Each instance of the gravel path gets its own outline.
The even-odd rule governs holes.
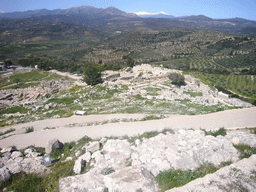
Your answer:
[[[19,149],[21,149],[31,145],[46,147],[48,141],[54,138],[58,139],[62,142],[76,141],[86,135],[92,138],[100,138],[106,136],[121,136],[126,135],[130,136],[144,133],[144,132],[157,130],[160,131],[166,128],[177,129],[190,129],[188,128],[198,129],[202,128],[207,130],[218,129],[222,127],[229,129],[256,127],[256,107],[248,108],[231,110],[210,114],[190,116],[186,115],[171,115],[167,118],[159,120],[111,123],[101,125],[85,126],[80,125],[84,123],[102,122],[117,118],[138,118],[140,119],[146,116],[145,114],[122,114],[100,115],[78,116],[73,116],[69,118],[43,120],[35,122],[10,126],[16,129],[13,135],[4,139],[0,140],[0,148],[5,148],[9,146],[15,146]],[[35,131],[27,134],[23,134],[26,126],[34,126]],[[43,129],[46,127],[55,127],[55,129]],[[0,131],[4,131],[11,127],[6,127]]]

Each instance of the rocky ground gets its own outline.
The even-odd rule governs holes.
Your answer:
[[[154,179],[161,171],[165,171],[171,169],[193,170],[205,163],[210,163],[217,167],[224,162],[234,162],[231,166],[220,169],[214,176],[206,176],[199,181],[195,181],[191,184],[180,189],[176,189],[173,191],[185,191],[202,190],[223,191],[231,189],[230,184],[239,182],[239,188],[233,188],[239,191],[239,189],[247,189],[253,192],[256,188],[255,181],[256,177],[255,173],[256,169],[256,157],[255,155],[248,159],[239,161],[239,153],[232,143],[239,144],[247,144],[252,147],[256,147],[256,136],[252,134],[243,132],[237,132],[231,133],[224,137],[220,136],[215,137],[211,136],[206,136],[204,132],[199,130],[179,130],[175,131],[168,131],[164,134],[159,135],[148,139],[136,140],[131,144],[126,140],[101,140],[103,147],[101,150],[91,150],[97,143],[92,143],[87,149],[87,153],[77,160],[80,164],[82,158],[88,165],[95,167],[86,174],[60,179],[59,186],[60,191],[103,191],[107,188],[110,191],[158,191],[159,187],[156,183]],[[113,170],[106,174],[102,173],[107,170]],[[234,168],[238,170],[233,177]],[[75,168],[76,174],[81,173]],[[208,185],[201,185],[206,182]],[[225,177],[225,183],[222,181]],[[241,176],[244,176],[241,181]],[[197,185],[192,184],[197,183]]]
[[[103,138],[98,141],[92,141],[75,151],[75,156],[66,157],[63,161],[75,161],[73,171],[77,175],[59,179],[59,191],[125,191],[129,192],[134,191],[161,191],[161,186],[156,182],[155,177],[160,173],[171,169],[178,170],[194,170],[206,163],[210,164],[220,168],[217,172],[195,180],[180,188],[171,189],[171,191],[255,191],[256,187],[256,156],[254,155],[247,159],[240,159],[241,155],[239,150],[233,145],[245,145],[256,148],[256,135],[244,130],[228,131],[226,136],[218,136],[206,135],[204,131],[200,130],[184,130],[186,129],[174,130],[169,129],[155,136],[145,135],[141,137],[122,139]],[[2,151],[0,174],[1,181],[6,180],[13,174],[23,171],[29,173],[45,174],[48,169],[43,165],[43,159],[41,155],[30,148],[21,153],[20,151],[13,151],[9,148]],[[47,150],[48,153],[61,145],[55,140],[48,143]],[[228,166],[220,166],[227,162],[232,164]],[[89,168],[86,173],[82,173],[85,168]]]
[[[183,73],[180,71],[157,67],[153,67],[146,64],[137,66],[121,71],[105,71],[103,74],[104,83],[100,85],[92,87],[81,83],[80,77],[73,77],[79,80],[75,81],[44,81],[39,86],[22,89],[14,89],[0,90],[0,104],[5,107],[22,106],[26,109],[23,113],[17,113],[13,112],[6,114],[0,116],[0,121],[4,122],[6,125],[45,119],[50,117],[52,118],[69,117],[77,110],[82,110],[87,112],[87,114],[102,114],[125,113],[164,114],[186,114],[191,115],[202,114],[242,107],[250,107],[253,105],[234,98],[230,98],[225,94],[204,84],[199,80],[189,75],[185,75],[185,85],[180,87],[171,84],[171,82],[168,78],[168,74],[173,73]]]
[[[12,132],[3,135],[0,140],[1,151],[0,168],[0,181],[6,181],[13,175],[20,172],[41,174],[51,170],[43,165],[43,157],[32,148],[20,150],[30,145],[45,147],[48,154],[53,149],[47,141],[57,138],[63,142],[75,141],[86,135],[96,140],[76,150],[74,156],[67,157],[60,161],[70,161],[74,162],[73,172],[77,175],[59,179],[59,191],[158,191],[162,190],[155,178],[161,173],[168,170],[195,170],[203,164],[209,163],[220,169],[216,172],[195,180],[180,188],[170,189],[176,191],[255,191],[256,158],[253,151],[246,151],[247,155],[253,155],[248,159],[241,159],[241,153],[235,145],[245,145],[256,149],[256,136],[246,130],[241,131],[236,128],[256,127],[255,109],[249,104],[236,99],[231,99],[226,95],[211,88],[189,75],[185,75],[186,85],[179,87],[172,85],[167,77],[170,72],[182,73],[178,71],[147,65],[141,65],[118,72],[108,71],[103,75],[105,81],[101,85],[93,87],[87,86],[76,86],[69,90],[68,89],[73,86],[73,82],[43,82],[39,87],[22,90],[11,90],[1,91],[1,103],[14,106],[24,103],[23,107],[30,111],[25,114],[8,114],[1,118],[5,119],[12,115],[11,123],[19,122],[19,124],[2,128],[3,132],[14,129]],[[72,114],[77,109],[83,110],[90,114],[98,114],[100,115],[72,116],[68,118],[57,118],[61,110]],[[216,136],[206,135],[202,128],[208,130],[215,130],[223,126],[229,130],[226,136]],[[145,132],[158,130],[161,134],[139,137]],[[105,138],[113,136],[123,136],[128,135],[127,139],[119,138]],[[27,127],[33,127],[32,133],[25,133]],[[160,120],[145,121],[151,118],[160,118]],[[249,107],[244,109],[226,110],[241,107]],[[9,147],[15,145],[19,150],[14,150]],[[25,124],[25,119],[34,121]],[[227,162],[232,165],[222,167]],[[68,98],[65,103],[59,103]],[[127,114],[136,112],[141,114]],[[159,114],[149,116],[145,114]],[[114,115],[101,115],[106,113]],[[29,91],[29,94],[21,91]],[[46,119],[50,115],[51,119]],[[222,111],[215,113],[210,112]]]

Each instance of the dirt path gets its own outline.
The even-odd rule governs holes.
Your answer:
[[[231,110],[210,114],[190,116],[186,115],[171,115],[167,118],[159,120],[142,121],[132,122],[123,122],[89,126],[79,126],[79,124],[91,122],[101,122],[115,118],[142,118],[146,116],[145,114],[124,114],[102,115],[78,116],[73,116],[69,118],[44,120],[25,124],[16,125],[11,127],[16,129],[16,135],[0,140],[0,148],[4,148],[10,146],[15,146],[20,149],[32,145],[46,147],[48,141],[54,138],[58,138],[62,142],[76,141],[86,135],[92,138],[100,138],[106,136],[121,136],[126,135],[130,136],[145,133],[143,132],[156,130],[160,131],[166,128],[177,129],[190,129],[188,128],[198,129],[202,128],[208,130],[213,129],[217,129],[224,127],[228,129],[256,127],[256,107],[248,108]],[[25,126],[32,126],[36,129],[33,133],[23,134]],[[43,129],[46,127],[55,127],[55,129]],[[9,128],[6,127],[0,131],[4,131]],[[71,126],[67,125],[74,124]]]
[[[55,70],[50,70],[49,72],[55,73],[62,76],[66,77],[66,76],[70,78],[78,80],[82,80],[84,78],[82,76],[74,75],[67,72],[62,72]]]

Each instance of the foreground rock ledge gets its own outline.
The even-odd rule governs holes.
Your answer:
[[[242,160],[223,168],[212,174],[209,174],[202,178],[197,179],[180,188],[176,188],[166,191],[169,192],[178,192],[199,191],[203,192],[216,191],[255,191],[256,187],[256,155],[254,155],[250,157],[250,158]]]

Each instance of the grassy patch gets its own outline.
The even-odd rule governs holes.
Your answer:
[[[166,117],[163,115],[149,115],[141,119],[141,121],[145,121],[152,120],[162,119]]]
[[[219,135],[225,136],[227,133],[226,129],[225,128],[221,128],[216,131],[207,131],[203,129],[203,130],[205,133],[205,135],[211,135],[215,137],[217,137]]]
[[[21,106],[15,106],[10,108],[4,109],[3,109],[0,111],[0,115],[6,114],[10,114],[11,112],[11,114],[19,112],[20,113],[24,114],[28,112],[29,111],[31,110],[29,109],[27,109]]]
[[[196,92],[190,91],[192,92],[184,92],[184,94],[188,94],[192,97],[203,96],[203,93],[201,92]]]
[[[25,133],[35,132],[34,131],[34,127],[27,127],[25,131]]]
[[[7,134],[11,132],[15,131],[15,129],[12,129],[12,128],[4,132],[0,132],[0,136]]]
[[[170,170],[162,172],[157,175],[155,179],[158,183],[161,189],[161,191],[165,191],[169,189],[171,189],[175,187],[179,187],[184,185],[198,178],[204,177],[207,174],[213,173],[217,171],[219,169],[218,168],[212,165],[207,163],[202,165],[194,171],[190,170],[188,170],[184,171],[179,169],[179,170],[170,169]]]
[[[238,145],[234,145],[234,146],[240,153],[240,159],[247,158],[249,158],[251,155],[256,154],[256,148],[248,146],[249,145],[240,144]]]

